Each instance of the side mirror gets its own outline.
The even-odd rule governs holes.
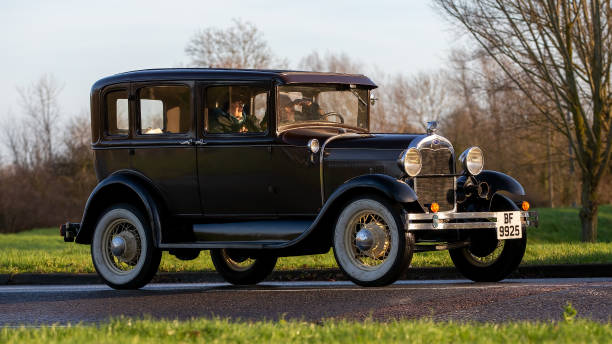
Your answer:
[[[370,103],[371,105],[375,105],[376,101],[378,101],[378,99],[373,91],[372,93],[371,91],[370,96]]]

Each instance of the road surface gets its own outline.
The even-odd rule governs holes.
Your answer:
[[[443,320],[497,322],[523,320],[561,320],[565,304],[570,301],[580,317],[608,322],[612,320],[612,278],[576,279],[506,280],[499,283],[472,283],[464,280],[436,281],[402,281],[384,288],[363,288],[347,282],[270,282],[251,287],[237,287],[222,283],[176,284],[151,284],[141,290],[117,291],[103,285],[21,286],[0,286],[0,326],[55,324],[99,322],[117,316],[140,317],[147,315],[155,318],[178,319],[216,316],[247,320],[276,319],[280,318],[316,321],[327,318],[338,318],[358,320],[369,318],[378,320],[430,318],[436,320]]]

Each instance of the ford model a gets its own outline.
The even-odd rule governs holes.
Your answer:
[[[482,150],[473,146],[457,156],[450,141],[436,134],[436,123],[431,123],[426,134],[375,134],[369,132],[372,81],[361,75],[261,70],[171,69],[128,72],[104,78],[93,85],[91,97],[92,140],[98,184],[88,199],[81,222],[62,225],[61,232],[65,240],[90,245],[94,266],[104,282],[115,288],[139,288],[151,280],[158,268],[163,250],[181,259],[195,259],[202,250],[210,250],[215,269],[228,281],[235,284],[259,283],[273,270],[278,257],[325,253],[332,247],[339,267],[353,282],[367,287],[393,283],[408,267],[415,251],[447,250],[459,271],[473,281],[499,281],[518,267],[526,248],[526,227],[537,223],[537,217],[521,199],[526,193],[516,180],[500,172],[485,170]]]

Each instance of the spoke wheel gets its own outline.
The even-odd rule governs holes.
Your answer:
[[[465,247],[449,250],[450,257],[457,269],[467,278],[477,282],[494,282],[502,280],[517,269],[525,253],[527,240],[527,231],[523,230],[523,237],[519,239],[497,240],[495,230],[479,230],[473,230],[471,244]],[[509,211],[518,210],[512,201],[498,198],[498,203],[489,211]]]
[[[157,271],[161,258],[161,252],[154,247],[150,228],[146,224],[145,218],[138,209],[128,204],[121,204],[110,208],[101,216],[97,223],[92,242],[91,249],[93,263],[96,270],[105,283],[116,289],[137,289],[150,282]]]
[[[403,223],[399,216],[399,210],[386,200],[373,196],[355,199],[346,205],[339,216],[334,233],[334,253],[338,264],[345,274],[355,283],[364,286],[379,286],[393,283],[405,270],[409,266],[412,256],[414,243],[411,235],[407,235],[403,228]]]
[[[260,256],[254,257],[242,254],[240,251],[227,249],[213,249],[211,252],[211,258],[217,272],[228,282],[237,285],[249,285],[256,284],[264,280],[273,270],[277,262],[277,258],[273,256]]]
[[[486,255],[481,256],[472,252],[469,247],[462,250],[465,257],[468,260],[475,266],[483,267],[487,267],[493,265],[500,257],[503,251],[505,244],[505,240],[498,240],[495,247],[492,252]]]

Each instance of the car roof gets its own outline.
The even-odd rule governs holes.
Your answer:
[[[165,69],[151,69],[131,71],[117,74],[106,77],[99,80],[92,86],[92,92],[112,84],[154,80],[158,81],[183,80],[234,80],[238,81],[245,80],[255,80],[276,79],[280,81],[284,84],[300,84],[309,83],[324,84],[328,83],[339,84],[351,84],[363,86],[370,88],[375,88],[378,86],[366,76],[359,74],[352,74],[283,70],[261,69],[234,69],[212,68],[169,68]]]

